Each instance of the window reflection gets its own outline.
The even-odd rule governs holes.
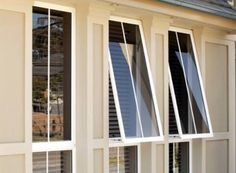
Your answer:
[[[38,7],[34,7],[33,14],[33,141],[47,141],[70,140],[71,138],[71,14],[64,12],[52,10],[49,11]],[[50,27],[48,24],[50,20]],[[48,33],[50,28],[50,35]]]
[[[33,91],[32,95],[33,99],[33,141],[47,141],[47,133],[48,129],[47,126],[48,96],[48,75],[47,71],[48,67],[48,11],[44,9],[38,8],[34,8],[33,19],[33,70]]]

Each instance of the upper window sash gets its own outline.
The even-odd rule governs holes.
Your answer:
[[[180,137],[186,139],[193,138],[213,137],[212,127],[211,123],[207,104],[201,76],[200,70],[197,59],[197,55],[192,32],[188,30],[176,28],[172,27],[169,31],[169,85],[171,97],[170,98],[172,102],[177,126]]]
[[[117,117],[119,124],[120,133],[122,141],[127,143],[132,142],[158,141],[163,139],[163,135],[159,112],[157,105],[156,95],[154,91],[154,85],[151,76],[151,72],[143,36],[141,24],[139,21],[121,18],[111,17],[109,24],[109,64],[111,83],[113,91]]]

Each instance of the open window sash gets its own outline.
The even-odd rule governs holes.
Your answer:
[[[196,138],[212,137],[213,135],[211,123],[208,109],[203,86],[198,64],[196,56],[196,52],[192,34],[190,31],[176,28],[172,28],[169,32],[169,69],[168,69],[170,93],[173,104],[174,112],[179,135],[180,137],[185,139]]]
[[[113,89],[114,99],[122,142],[126,143],[139,142],[158,141],[163,140],[163,135],[159,113],[157,105],[156,96],[154,91],[154,87],[151,76],[150,66],[147,58],[147,54],[143,40],[143,35],[140,22],[121,18],[111,18],[109,25],[109,65],[111,84]]]

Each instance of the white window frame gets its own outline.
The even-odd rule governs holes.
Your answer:
[[[183,139],[180,139],[173,138],[169,140],[169,144],[178,143],[188,143],[189,147],[189,173],[192,173],[192,167],[193,153],[193,148],[192,144],[193,144],[192,140],[187,139],[181,140]],[[168,153],[168,159],[169,157],[169,151]],[[169,163],[169,158],[168,160],[168,165]]]
[[[205,133],[187,134],[183,134],[182,129],[182,128],[179,116],[178,107],[175,95],[174,88],[169,66],[168,64],[168,68],[169,84],[171,97],[172,99],[175,116],[178,130],[179,134],[178,135],[183,139],[203,138],[205,138],[213,137],[213,131],[209,113],[209,111],[206,99],[205,90],[203,86],[202,78],[201,76],[200,67],[198,61],[198,57],[195,44],[192,30],[185,29],[181,28],[174,27],[170,27],[169,30],[170,31],[176,32],[178,33],[189,34],[190,36],[191,41],[194,55],[194,59],[196,64],[197,72],[199,79],[200,86],[202,93],[203,99],[203,103],[205,107],[206,112],[206,116],[208,123],[209,129],[209,133]],[[192,117],[193,119],[194,121],[194,117]],[[174,135],[170,135],[170,137],[172,136]]]
[[[132,19],[122,18],[124,17],[111,16],[109,21],[114,21],[123,23],[134,24],[139,26],[140,33],[142,41],[144,52],[146,65],[147,67],[148,75],[150,83],[151,91],[153,98],[154,110],[155,108],[156,114],[156,119],[160,136],[154,137],[145,137],[130,139],[126,138],[125,135],[123,122],[121,112],[118,95],[115,79],[114,74],[113,68],[111,60],[111,56],[109,48],[108,49],[109,53],[108,54],[109,58],[108,58],[110,74],[111,82],[113,88],[113,92],[116,110],[117,112],[117,116],[120,132],[122,142],[127,144],[130,143],[146,142],[159,141],[163,141],[164,139],[163,134],[161,121],[160,117],[160,113],[158,108],[157,99],[154,87],[153,79],[152,78],[148,55],[146,46],[145,41],[142,25],[141,21]],[[129,55],[130,54],[126,55],[129,56]],[[132,74],[131,77],[132,79]]]
[[[71,140],[59,141],[49,141],[49,136],[47,142],[33,142],[32,145],[32,152],[35,153],[42,152],[46,152],[46,153],[48,157],[48,152],[55,151],[71,151],[72,159],[72,173],[76,173],[76,142],[76,123],[75,125],[76,119],[76,81],[75,83],[76,75],[76,70],[75,46],[76,30],[75,25],[76,27],[75,9],[73,8],[59,5],[48,3],[36,1],[34,4],[34,7],[38,7],[43,8],[50,10],[56,10],[64,12],[68,12],[71,13]],[[50,36],[50,31],[48,34],[49,39],[48,40],[48,52],[49,50],[50,51],[49,46]],[[47,156],[46,165],[48,166],[49,161]],[[50,14],[48,17],[50,23]],[[50,129],[51,128],[48,128],[48,134]],[[50,52],[47,55],[50,56]],[[50,125],[48,122],[48,126]],[[48,167],[47,170],[48,172]]]

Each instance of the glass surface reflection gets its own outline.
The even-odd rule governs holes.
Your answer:
[[[33,142],[42,141],[50,141],[71,140],[71,13],[52,10],[49,11],[38,7],[34,7],[33,12]],[[49,26],[49,16],[50,18],[50,28]],[[48,34],[50,29],[50,35]]]
[[[114,22],[110,21],[109,40],[109,47],[113,69],[118,95],[121,111],[124,128],[126,138],[142,137],[140,123],[138,117],[138,111],[136,105],[135,98],[130,71],[129,67],[127,54],[125,48],[124,40],[122,32],[121,23],[119,22]]]
[[[109,24],[109,47],[111,58],[111,63],[114,75],[116,86],[121,112],[124,128],[126,138],[135,138],[156,137],[160,136],[157,121],[157,113],[154,106],[153,95],[151,88],[150,81],[150,77],[148,73],[147,63],[145,57],[143,45],[139,25],[110,21]]]
[[[144,52],[141,36],[139,26],[137,25],[130,24],[124,23],[124,29],[127,46],[130,60],[129,58],[133,78],[135,91],[137,100],[137,105],[139,110],[142,127],[144,137],[152,137],[159,136],[158,125],[157,126],[156,114],[153,101],[153,95],[151,91],[150,80],[148,75],[148,71],[146,62]]]
[[[177,103],[180,120],[183,134],[194,134],[196,133],[195,128],[195,126],[192,118],[193,116],[190,103],[189,104],[188,96],[188,92],[185,80],[184,71],[182,67],[182,63],[178,57],[179,50],[176,35],[176,33],[170,31],[169,34],[169,63],[171,75]]]
[[[198,73],[192,46],[190,35],[179,33],[178,32],[178,37],[180,45],[181,52],[183,64],[182,62],[182,68],[183,68],[185,72],[186,78],[188,84],[189,92],[190,97],[195,121],[198,134],[199,133],[209,133],[209,129],[206,112],[201,88],[200,83],[200,81]],[[179,60],[181,58],[180,54],[177,54]]]
[[[33,70],[32,68],[33,74],[33,90],[32,94],[33,100],[32,99],[33,105],[33,141],[47,141],[47,135],[48,137],[47,130],[48,130],[47,125],[47,111],[48,111],[47,107],[48,101],[47,103],[48,97],[48,75],[47,71],[48,67],[48,11],[44,9],[38,8],[34,8],[33,17],[33,61]]]

